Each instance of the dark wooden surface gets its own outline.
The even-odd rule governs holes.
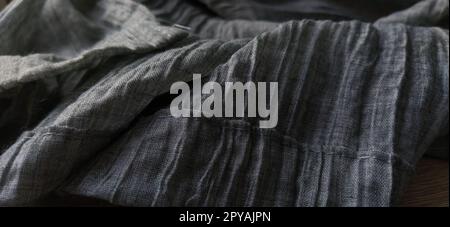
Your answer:
[[[402,200],[401,206],[410,207],[449,207],[449,165],[448,161],[445,161],[433,159],[423,159],[418,165],[416,175],[409,186]]]

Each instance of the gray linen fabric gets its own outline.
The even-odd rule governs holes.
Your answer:
[[[414,15],[422,16],[421,10],[437,8],[424,6],[439,4],[447,10],[447,14],[431,14],[448,19],[448,1],[409,1],[411,8],[368,23],[355,20],[331,21],[300,18],[289,22],[262,21],[263,13],[254,18],[241,18],[236,10],[227,11],[227,1],[219,1],[35,0],[15,0],[0,15],[0,205],[28,205],[52,193],[81,195],[100,199],[119,205],[142,206],[391,206],[396,204],[419,159],[437,138],[448,135],[448,89],[449,49],[448,30],[435,26],[438,20],[430,20],[419,26],[411,22]],[[202,73],[204,81],[279,82],[279,123],[275,129],[258,129],[258,118],[229,119],[225,118],[173,118],[168,111],[171,97],[166,94],[174,81],[190,81],[193,73]],[[162,25],[163,21],[181,24],[193,28],[189,32],[174,26]]]
[[[405,10],[401,11],[380,19],[379,22],[390,23],[402,23],[410,25],[421,26],[428,26],[433,25],[442,24],[446,23],[448,28],[449,13],[448,4],[448,0],[440,0],[432,1],[428,0],[419,2],[415,5]]]

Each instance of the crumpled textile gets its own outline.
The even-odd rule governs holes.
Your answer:
[[[270,7],[279,1],[147,0],[14,0],[0,14],[0,206],[29,205],[52,194],[86,196],[125,206],[395,206],[414,171],[417,162],[439,138],[448,136],[449,45],[448,28],[448,0],[405,1],[378,1],[394,5],[380,15],[353,13],[353,5],[339,5],[339,1],[320,1],[336,7],[294,7],[309,1],[282,1],[293,10],[287,17],[282,6]],[[174,118],[169,111],[171,96],[167,93],[174,82],[192,80],[192,74],[202,74],[204,82],[213,81],[223,84],[228,81],[279,82],[279,124],[273,129],[258,128],[258,118],[229,119],[225,118]]]

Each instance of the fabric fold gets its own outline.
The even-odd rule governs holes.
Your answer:
[[[188,8],[176,7],[181,1],[151,1],[103,0],[93,1],[15,0],[0,16],[0,205],[29,205],[53,193],[80,195],[104,200],[116,205],[139,206],[392,206],[397,204],[418,160],[437,138],[448,132],[448,89],[449,47],[448,30],[442,28],[412,26],[394,21],[379,23],[303,19],[280,23],[276,22],[226,19],[227,14],[213,15],[206,13],[209,1],[204,1],[202,7],[182,3]],[[204,82],[213,81],[223,85],[228,81],[277,82],[279,86],[279,124],[273,129],[258,128],[258,118],[174,118],[168,109],[172,99],[168,92],[174,82],[192,80],[192,74],[201,74]],[[191,27],[191,32],[158,23],[163,20]]]

